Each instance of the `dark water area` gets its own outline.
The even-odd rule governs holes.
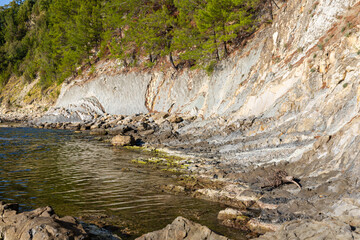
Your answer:
[[[52,206],[59,216],[69,215],[86,219],[98,219],[105,222],[114,231],[119,234],[126,229],[128,236],[121,235],[123,239],[132,239],[144,233],[163,228],[178,216],[182,216],[207,226],[216,232],[234,239],[245,239],[244,234],[238,231],[221,226],[216,219],[217,213],[226,207],[219,204],[183,196],[177,196],[161,192],[157,187],[162,184],[168,184],[174,181],[166,172],[132,164],[130,160],[142,157],[151,157],[151,153],[124,149],[118,149],[84,135],[79,135],[63,130],[52,130],[25,128],[0,128],[0,200],[7,202],[15,202],[20,203],[23,210],[29,210],[48,205]]]

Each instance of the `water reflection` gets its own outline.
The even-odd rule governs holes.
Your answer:
[[[24,209],[32,209],[40,206],[49,205],[53,206],[56,212],[61,215],[83,216],[88,215],[94,216],[101,215],[111,216],[114,221],[128,224],[132,228],[138,230],[137,235],[164,227],[176,217],[181,215],[206,225],[214,230],[238,239],[244,239],[242,235],[226,228],[219,226],[216,220],[216,215],[224,206],[190,198],[165,194],[155,189],[156,185],[168,183],[171,179],[164,177],[160,171],[140,168],[132,164],[129,160],[142,156],[146,153],[111,148],[107,144],[75,135],[67,131],[34,129],[26,128],[0,128],[0,199],[9,202],[19,202]]]

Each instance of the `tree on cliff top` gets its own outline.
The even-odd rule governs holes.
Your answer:
[[[140,58],[145,66],[151,67],[158,63],[161,57],[167,56],[172,66],[176,69],[181,65],[211,69],[217,61],[227,56],[237,41],[248,32],[252,31],[257,24],[258,4],[264,2],[259,0],[141,0],[137,1],[127,0],[86,0],[82,1],[62,0],[27,0],[23,1],[12,1],[9,6],[0,8],[0,82],[5,83],[12,73],[25,76],[26,80],[30,81],[38,75],[44,89],[55,82],[60,83],[68,77],[80,74],[87,65],[91,65],[101,57],[115,57],[123,61],[125,66],[136,66]]]

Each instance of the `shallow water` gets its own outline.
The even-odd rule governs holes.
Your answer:
[[[225,208],[225,206],[184,196],[176,196],[160,192],[156,186],[174,181],[165,172],[133,164],[130,160],[146,155],[150,156],[151,153],[113,148],[107,144],[82,135],[77,135],[69,131],[25,128],[0,128],[0,200],[7,202],[19,202],[24,210],[28,210],[47,205],[51,205],[58,215],[68,215],[106,222],[117,233],[123,232],[125,226],[130,234],[129,236],[121,236],[125,239],[131,239],[144,233],[160,229],[167,225],[180,215],[207,226],[214,231],[235,239],[245,239],[243,233],[219,225],[216,219],[217,212]]]

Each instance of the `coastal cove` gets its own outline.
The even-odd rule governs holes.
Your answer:
[[[51,0],[53,7],[41,6],[46,0],[13,1],[13,7],[0,8],[0,211],[0,240],[20,240],[23,233],[25,240],[68,240],[67,231],[72,231],[73,240],[161,240],[165,239],[188,240],[273,240],[304,239],[309,240],[360,239],[360,0],[343,0],[261,1],[262,6],[253,1],[223,0],[206,0],[152,1],[104,0],[79,1]],[[226,38],[217,34],[216,26],[203,23],[208,11],[215,13],[236,13],[236,20],[226,18],[222,33],[226,33],[226,28],[240,27]],[[253,17],[251,32],[247,32],[235,22],[245,17],[238,15],[243,9]],[[85,29],[95,30],[93,42],[74,41],[89,31]],[[7,22],[17,10],[21,19],[13,24]],[[130,3],[127,9],[110,3]],[[18,32],[25,37],[8,38]],[[46,37],[47,41],[32,42],[33,37],[40,40]],[[95,234],[102,230],[110,237]],[[207,26],[212,27],[214,31],[199,29]],[[42,28],[45,36],[35,34]],[[191,6],[199,3],[197,10]],[[59,20],[52,16],[64,16]]]
[[[226,207],[223,205],[183,195],[175,195],[163,192],[159,186],[163,184],[176,183],[176,178],[173,173],[135,164],[131,160],[141,158],[150,158],[154,156],[151,152],[112,147],[109,143],[101,141],[87,134],[76,134],[67,130],[56,130],[25,128],[1,128],[0,129],[0,150],[1,154],[0,169],[1,182],[0,197],[3,202],[20,203],[21,210],[29,210],[48,205],[52,206],[59,216],[70,215],[76,217],[83,221],[94,223],[115,233],[123,239],[133,239],[145,233],[161,229],[171,222],[178,216],[183,216],[195,222],[208,226],[211,230],[234,239],[245,239],[246,234],[220,225],[217,216],[218,212]]]

